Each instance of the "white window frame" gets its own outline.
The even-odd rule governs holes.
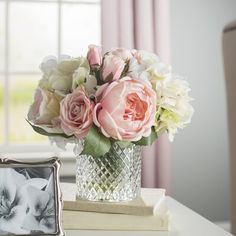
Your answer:
[[[10,81],[10,75],[17,75],[24,74],[37,75],[41,73],[28,71],[22,72],[12,71],[11,73],[9,70],[9,53],[10,49],[9,42],[9,29],[10,25],[9,12],[9,5],[13,2],[32,3],[36,4],[41,3],[45,3],[56,4],[58,13],[57,23],[57,46],[57,56],[61,55],[61,36],[62,8],[62,4],[89,5],[96,5],[100,4],[100,0],[0,0],[0,2],[5,2],[5,37],[4,41],[5,45],[4,58],[5,62],[3,71],[0,71],[0,75],[4,77],[4,137],[5,137],[3,145],[0,144],[0,155],[4,155],[8,157],[23,159],[32,158],[39,158],[53,156],[58,156],[68,165],[63,168],[63,174],[69,176],[74,171],[71,171],[72,165],[74,166],[74,156],[72,151],[68,152],[62,152],[60,149],[44,144],[33,145],[29,144],[10,144],[9,135],[9,119],[10,91],[9,87]]]

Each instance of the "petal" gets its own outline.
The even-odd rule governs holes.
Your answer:
[[[55,216],[55,202],[53,197],[50,197],[49,201],[47,205],[47,207],[44,212],[43,215],[46,216]]]
[[[96,126],[100,127],[100,124],[97,118],[98,118],[99,112],[102,108],[102,107],[101,103],[99,103],[95,105],[93,112],[93,121]]]
[[[31,186],[32,186],[40,190],[44,188],[48,183],[49,182],[45,179],[41,178],[33,178],[28,180],[27,180],[22,187],[28,188],[26,187]]]
[[[49,200],[49,193],[45,192],[47,191],[42,191],[32,186],[30,186],[27,188],[28,196],[28,202],[30,209],[30,214],[31,212],[34,216],[38,216],[41,215],[43,211],[47,205]]]
[[[39,231],[40,230],[39,225],[39,221],[37,221],[35,216],[30,213],[28,213],[24,219],[23,223],[22,224],[22,228],[28,230],[33,231],[31,230],[35,231]]]
[[[15,180],[12,173],[14,170],[10,168],[0,168],[0,196],[1,196],[6,200],[4,201],[8,201],[11,203],[14,201],[16,193],[16,185]]]
[[[87,129],[81,130],[79,131],[74,133],[75,137],[79,139],[83,139],[87,134],[89,132],[89,128],[85,128]]]
[[[121,84],[122,83],[118,83],[117,81],[115,81],[113,82],[106,87],[104,86],[106,89],[103,90],[103,93],[101,102],[102,102],[104,98],[110,94],[112,91],[112,95],[114,95],[114,91],[113,88]],[[115,90],[118,92],[115,92],[119,94],[119,91]]]
[[[95,93],[95,89],[94,89],[97,85],[97,80],[95,76],[89,75],[86,80],[85,86],[86,90],[88,93],[88,94],[92,94]]]
[[[45,57],[40,65],[40,68],[43,73],[50,74],[53,70],[54,69],[56,68],[57,64],[57,58],[54,56],[49,56]]]
[[[63,131],[64,131],[66,135],[70,136],[74,134],[74,130],[70,129],[70,128],[66,123],[65,125],[62,119],[61,127]]]
[[[9,213],[9,217],[1,217],[0,220],[0,229],[7,232],[15,234],[29,234],[29,231],[27,230],[22,229],[22,224],[24,220],[26,213],[26,208],[25,208],[21,206],[15,206],[17,207],[13,207],[10,214]]]
[[[106,84],[101,85],[96,92],[96,94],[95,94],[98,101],[100,101],[102,97],[103,93],[104,93],[109,85],[109,83],[104,83]]]
[[[30,121],[34,121],[37,117],[39,114],[40,105],[43,99],[42,92],[43,91],[39,88],[35,90],[34,101],[32,105],[31,105],[27,116]]]
[[[44,232],[45,233],[55,233],[56,229],[56,224],[55,217],[53,216],[49,216],[51,217],[45,217],[40,221],[39,226],[40,230]]]
[[[48,183],[46,187],[45,191],[49,193],[50,197],[54,197],[54,183],[53,179],[54,181],[53,175],[54,177],[54,173],[51,173],[50,177],[49,178]]]
[[[19,189],[18,187],[18,191],[20,198],[20,204],[27,205],[28,203],[28,190],[27,190],[29,186],[32,186],[40,190],[44,188],[47,184],[49,182],[45,179],[41,178],[34,178],[27,180]]]
[[[125,99],[124,98],[126,95],[128,91],[127,92],[126,84],[125,82],[121,82],[118,84],[117,82],[113,82],[108,88],[105,93],[101,101],[102,107],[104,108],[111,114],[116,111],[119,110],[119,114],[123,114],[124,106]]]
[[[13,169],[12,169],[11,173],[15,181],[14,181],[17,187],[21,187],[27,180],[25,176],[22,174]]]
[[[121,141],[121,137],[119,133],[118,132],[118,128],[115,122],[108,112],[104,109],[103,109],[99,112],[98,119],[98,120],[102,127],[108,135],[116,139],[120,139]]]
[[[142,135],[144,137],[149,137],[151,133],[151,127],[145,130],[144,131]]]

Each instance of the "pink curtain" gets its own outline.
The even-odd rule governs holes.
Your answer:
[[[168,0],[102,0],[102,45],[105,52],[115,47],[120,47],[142,49],[157,53],[163,62],[170,63],[169,52],[169,5]],[[170,152],[169,143],[166,136],[162,136],[150,147],[145,147],[143,151],[142,180],[142,187],[162,187],[167,189],[168,193],[170,189]]]

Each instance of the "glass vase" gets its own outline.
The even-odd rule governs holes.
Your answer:
[[[79,155],[77,151],[76,160],[76,175],[77,195],[77,199],[96,201],[107,201],[111,202],[130,201],[140,196],[141,182],[141,147],[133,144],[127,147],[122,147],[119,142],[114,142],[109,151],[105,155],[98,157],[94,157],[90,155]]]

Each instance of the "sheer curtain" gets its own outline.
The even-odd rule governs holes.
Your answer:
[[[120,47],[142,49],[157,53],[163,62],[170,63],[169,52],[169,4],[168,0],[102,0],[102,42],[103,50],[107,51],[115,47]],[[162,187],[167,189],[168,193],[170,189],[170,150],[169,143],[166,136],[164,135],[157,140],[151,147],[145,147],[143,151],[142,178],[142,187]]]

